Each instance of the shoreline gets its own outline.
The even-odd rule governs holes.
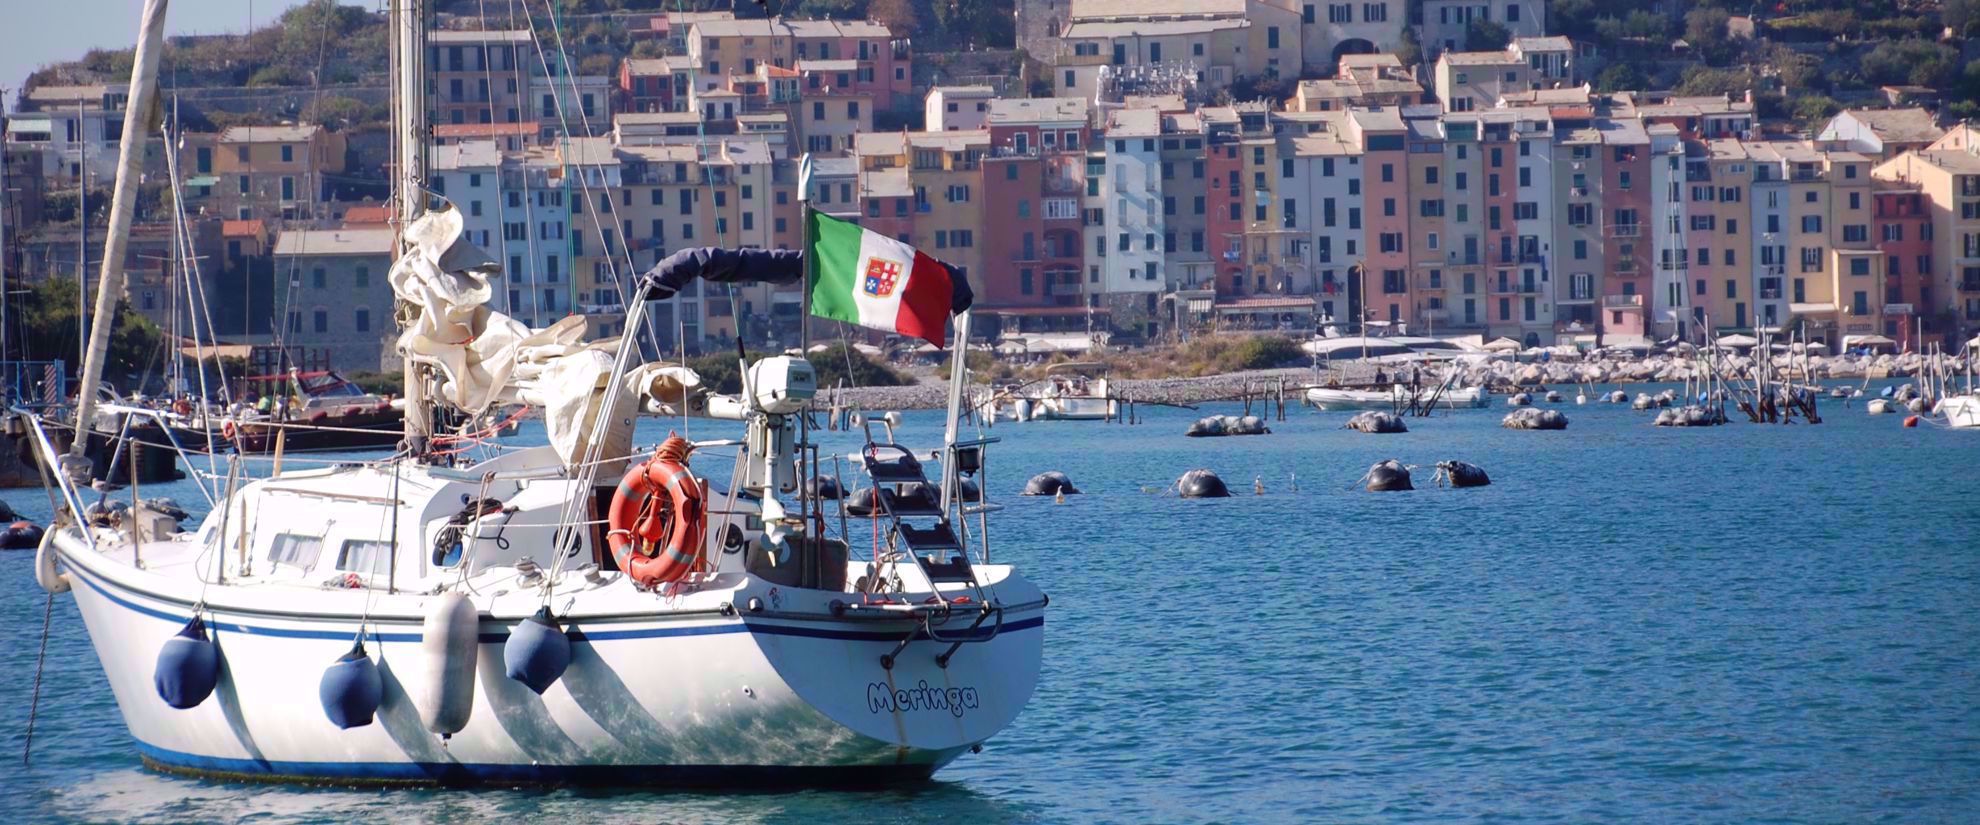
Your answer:
[[[1393,375],[1407,366],[1350,363],[1319,371],[1309,366],[1240,371],[1206,376],[1111,379],[1114,396],[1158,404],[1181,405],[1241,399],[1248,388],[1255,398],[1270,398],[1282,377],[1286,382],[1289,403],[1298,402],[1294,390],[1324,382],[1330,376],[1348,377],[1348,386],[1372,385],[1376,366]],[[1484,386],[1497,394],[1509,394],[1515,386],[1530,389],[1583,385],[1620,385],[1683,382],[1690,374],[1690,362],[1653,358],[1622,361],[1556,361],[1548,363],[1496,361],[1464,368],[1465,384]],[[914,385],[820,390],[819,397],[824,405],[843,404],[855,409],[875,411],[941,409],[946,406],[947,383],[931,369],[911,369],[905,371],[918,380]],[[1857,361],[1847,358],[1815,358],[1810,383],[1899,379],[1918,375],[1921,358],[1883,356]],[[1750,377],[1752,364],[1749,358],[1725,364],[1726,376]],[[1776,373],[1788,369],[1785,357],[1776,357]],[[1797,382],[1802,366],[1798,356],[1792,367]],[[988,385],[972,383],[965,391],[978,391]]]

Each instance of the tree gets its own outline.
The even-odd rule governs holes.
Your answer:
[[[1821,95],[1811,95],[1795,99],[1791,102],[1790,113],[1799,127],[1810,132],[1818,129],[1842,109],[1834,99]]]
[[[1914,39],[1881,43],[1861,58],[1860,67],[1866,80],[1874,84],[1892,85],[1913,82],[1914,71],[1924,65],[1936,62],[1941,64],[1921,75],[1928,80],[1949,81],[1952,74],[1956,52],[1949,48],[1927,41]],[[1919,85],[1935,85],[1933,82]]]
[[[1471,21],[1467,27],[1465,45],[1467,51],[1503,51],[1511,41],[1511,34],[1507,27],[1500,23],[1480,18]]]
[[[1406,68],[1414,70],[1423,62],[1424,54],[1414,26],[1404,26],[1398,47],[1394,53]]]
[[[1944,0],[1941,14],[1944,24],[1952,30],[1955,38],[1963,39],[1974,36],[1980,36],[1980,32],[1973,32],[1970,28],[1976,23],[1980,23],[1980,0]]]
[[[61,359],[72,365],[81,364],[77,303],[77,282],[70,278],[55,277],[44,280],[27,291],[13,311],[15,321],[21,324],[22,339],[26,343],[27,357],[36,360]],[[131,310],[127,302],[121,302],[114,318],[104,370],[105,377],[124,377],[143,373],[160,352],[161,333],[153,323]]]
[[[1685,15],[1685,33],[1684,38],[1698,55],[1709,63],[1723,63],[1731,52],[1731,43],[1727,28],[1730,17],[1724,9],[1708,8],[1696,8]]]
[[[1643,76],[1629,63],[1614,63],[1604,69],[1597,77],[1595,83],[1597,91],[1610,92],[1641,89],[1645,84]]]
[[[914,32],[918,27],[918,16],[912,0],[872,0],[868,7],[868,15],[875,20],[887,26],[891,32],[898,36]]]

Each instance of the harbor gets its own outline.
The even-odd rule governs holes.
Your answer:
[[[1819,428],[1734,426],[1689,433],[1650,426],[1651,413],[1612,404],[1574,408],[1568,433],[1516,432],[1498,426],[1504,407],[1411,419],[1409,434],[1373,437],[1339,429],[1347,414],[1300,410],[1259,438],[1186,439],[1180,433],[1201,414],[1241,414],[1240,403],[1211,403],[1196,411],[1150,407],[1141,427],[1054,421],[1003,427],[989,496],[1008,507],[997,554],[1044,577],[1055,611],[1038,691],[1011,729],[918,790],[793,795],[590,793],[533,790],[379,791],[192,782],[148,771],[131,751],[70,599],[56,599],[33,759],[14,785],[40,819],[147,821],[168,798],[172,819],[431,817],[532,815],[707,821],[981,816],[1006,821],[1446,820],[1462,812],[1538,810],[1580,821],[1670,817],[1731,822],[1819,809],[1836,818],[1957,819],[1972,806],[1980,764],[1963,733],[1980,724],[1968,663],[1980,655],[1966,610],[1980,592],[1969,468],[1980,453],[1968,431],[1899,427],[1893,417],[1833,412]],[[38,631],[44,597],[33,584],[31,553],[0,554],[6,620]],[[7,650],[7,730],[19,746],[36,649],[19,642]],[[1371,463],[1391,457],[1417,466],[1417,491],[1375,494],[1347,488]],[[1191,467],[1212,467],[1234,488],[1227,499],[1179,500],[1161,491]],[[1452,457],[1490,469],[1491,486],[1453,490],[1428,483],[1432,464]],[[1062,470],[1081,490],[1064,501],[1017,495],[1033,473]],[[939,434],[938,413],[904,412],[904,441]],[[642,422],[635,441],[658,442],[679,420]],[[45,519],[45,499],[17,496],[24,514]],[[830,450],[858,443],[857,434],[822,432]],[[530,422],[514,443],[542,444],[541,423]],[[158,493],[194,500],[182,483]]]
[[[1797,97],[1753,61],[1818,74],[1792,49],[1761,57],[1792,20],[1690,10],[1668,61],[1634,60],[1616,32],[1678,28],[1639,8],[1618,26],[1570,4],[1517,0],[1452,32],[1421,3],[1312,5],[1126,9],[1102,0],[996,6],[656,7],[648,0],[560,0],[504,10],[460,0],[287,0],[241,34],[188,33],[212,8],[167,23],[168,0],[143,0],[132,45],[26,69],[10,43],[0,62],[27,80],[0,124],[0,620],[0,708],[12,819],[24,822],[438,821],[929,822],[1966,821],[1980,808],[1980,551],[1980,390],[1980,134],[1980,62],[1923,37],[1864,49],[1825,33],[1828,52],[1881,83],[1930,58],[1881,104]],[[1903,12],[1905,31],[1980,32],[1980,5]],[[56,39],[78,6],[22,16]],[[1743,100],[1719,77],[1708,71],[1748,60]],[[1576,38],[1548,34],[1550,6]]]

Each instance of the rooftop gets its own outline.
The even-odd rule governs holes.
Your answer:
[[[1010,125],[1073,121],[1086,122],[1089,103],[1083,98],[1053,97],[1049,98],[997,99],[990,102],[987,118],[988,123]]]
[[[317,124],[301,124],[297,125],[265,126],[240,126],[227,128],[220,136],[219,143],[284,143],[305,142],[313,139],[323,129]]]
[[[1937,126],[1932,114],[1921,108],[1862,110],[1845,110],[1842,114],[1850,116],[1870,129],[1883,141],[1906,143],[1916,142],[1927,143],[1937,140],[1946,133]]]
[[[280,232],[274,250],[275,256],[336,255],[369,255],[390,256],[393,252],[394,230],[389,228],[367,228],[361,229],[317,230],[291,230]]]
[[[259,237],[265,235],[266,229],[264,221],[257,219],[251,220],[227,220],[222,223],[222,237]]]
[[[1247,9],[1247,0],[1072,0],[1071,20],[1076,21],[1099,19],[1123,19],[1169,17],[1243,16]]]
[[[458,138],[532,136],[536,133],[538,126],[535,122],[515,122],[513,123],[486,123],[436,124],[433,128],[434,136],[442,138]]]
[[[491,169],[499,167],[502,162],[502,152],[493,140],[470,140],[451,145],[430,147],[429,152],[429,164],[432,169],[438,171],[473,169]]]
[[[527,43],[533,42],[529,30],[439,30],[431,31],[428,36],[429,42],[437,44]]]
[[[866,171],[859,176],[862,197],[907,197],[913,195],[913,189],[909,179],[908,170],[902,166],[888,169]]]
[[[1076,21],[1061,34],[1061,39],[1106,38],[1137,36],[1144,37],[1179,36],[1250,27],[1250,21],[1244,18],[1210,17],[1194,17],[1186,19],[1099,21]]]
[[[1550,36],[1548,37],[1522,37],[1513,39],[1511,47],[1523,52],[1572,51],[1573,45],[1570,39],[1564,36]]]
[[[1161,134],[1162,113],[1154,109],[1122,109],[1110,112],[1107,127],[1107,135],[1114,137],[1152,137]]]
[[[677,70],[693,69],[692,59],[685,55],[671,55],[657,58],[629,58],[624,62],[630,75],[645,76],[669,74]]]
[[[97,101],[110,92],[110,86],[102,84],[93,85],[41,86],[27,92],[27,100],[36,102],[51,103],[74,102],[78,100]],[[117,91],[122,91],[128,87],[120,85]]]
[[[1507,51],[1466,52],[1445,52],[1439,60],[1454,66],[1483,65],[1523,65],[1521,58]]]

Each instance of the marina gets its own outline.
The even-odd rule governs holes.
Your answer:
[[[1472,811],[1603,820],[1673,817],[1731,822],[1825,810],[1825,818],[1957,819],[1974,806],[1980,762],[1966,732],[1980,728],[1969,663],[1979,656],[1968,607],[1980,593],[1969,473],[1980,445],[1950,428],[1899,428],[1895,417],[1833,413],[1821,427],[1719,427],[1688,433],[1649,426],[1654,413],[1590,403],[1563,434],[1504,431],[1499,408],[1413,419],[1410,433],[1375,439],[1338,429],[1345,414],[1298,411],[1262,438],[1193,440],[1176,436],[1199,413],[1157,408],[1137,428],[1064,421],[1002,427],[991,499],[1005,503],[997,554],[1044,579],[1061,632],[1045,647],[1038,692],[1009,729],[920,789],[799,795],[595,793],[529,790],[384,792],[189,781],[147,771],[131,748],[70,598],[56,598],[33,759],[14,787],[45,818],[144,820],[170,799],[172,819],[232,818],[242,812],[330,818],[530,815],[720,821],[980,816],[1009,821],[1445,820]],[[28,553],[0,554],[5,618],[38,631],[43,605]],[[19,745],[36,650],[19,642],[5,652],[7,729]],[[1372,462],[1393,457],[1418,467],[1416,491],[1378,494],[1346,489]],[[1232,483],[1231,498],[1180,500],[1160,493],[1190,467],[1210,467]],[[1454,458],[1491,470],[1491,486],[1456,490],[1426,483],[1434,463]],[[1026,478],[1051,468],[1079,482],[1080,496],[1020,497]],[[899,438],[911,442],[940,435],[939,413],[905,412]],[[1726,468],[1689,484],[1666,484],[1667,466]],[[642,422],[634,441],[655,443],[676,425]],[[46,498],[15,495],[18,509],[43,522]],[[853,448],[858,434],[820,433],[825,450]],[[530,422],[514,444],[543,444],[541,423]],[[1894,513],[1932,513],[1884,529]],[[1245,628],[1226,635],[1201,629],[1221,622]],[[195,499],[183,482],[158,494]],[[1225,402],[1204,412],[1237,415],[1243,408]]]
[[[1791,97],[1786,73],[1744,96],[1642,91],[1625,50],[1590,19],[1547,37],[1548,5],[1519,0],[1439,41],[1423,5],[1307,8],[1123,9],[954,3],[921,22],[912,4],[739,8],[573,0],[496,11],[457,0],[291,0],[249,35],[190,35],[145,0],[133,46],[35,70],[0,126],[0,531],[0,728],[19,757],[2,797],[20,822],[394,821],[925,822],[1969,821],[1980,808],[1979,442],[1980,202],[1980,146],[1973,125],[1925,108],[1875,113]],[[1759,55],[1715,8],[1682,16],[1701,69]],[[1980,13],[1970,2],[1909,21],[1971,35]],[[1906,48],[1953,89],[1953,49],[1920,39]],[[232,84],[286,90],[227,109],[211,91]],[[1150,31],[1195,42],[1188,63],[1163,62]],[[1900,60],[1884,44],[1855,62],[1888,82]],[[1773,43],[1785,20],[1747,18],[1745,39]]]

